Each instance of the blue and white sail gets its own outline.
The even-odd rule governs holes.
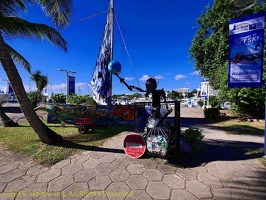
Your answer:
[[[108,70],[108,66],[109,62],[113,59],[113,24],[114,19],[113,6],[113,0],[110,0],[110,2],[108,10],[107,21],[104,28],[104,32],[100,47],[98,56],[89,86],[90,86],[93,92],[93,98],[96,102],[97,104],[101,105],[105,105],[110,104],[111,100],[112,92],[112,76],[110,72]]]

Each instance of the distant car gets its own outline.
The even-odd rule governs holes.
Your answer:
[[[224,102],[224,104],[220,107],[223,109],[230,109],[231,105],[230,102]]]

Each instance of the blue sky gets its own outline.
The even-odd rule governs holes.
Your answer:
[[[121,37],[119,33],[117,24],[115,24],[114,53],[114,60],[119,61],[122,65],[122,71],[120,76],[124,78],[129,85],[138,85],[142,88],[145,88],[145,81],[147,77],[152,76],[157,77],[159,81],[158,89],[163,88],[167,91],[185,87],[191,90],[200,86],[201,78],[194,69],[189,56],[188,51],[197,29],[196,19],[205,11],[205,6],[209,4],[213,5],[213,0],[192,0],[188,1],[174,0],[114,0],[115,13],[132,63],[131,65],[124,47]],[[47,41],[40,42],[36,40],[29,40],[20,38],[16,38],[6,41],[21,54],[31,63],[32,71],[41,70],[43,74],[47,74],[49,79],[49,84],[47,88],[48,93],[66,93],[66,74],[62,72],[57,71],[58,68],[76,72],[76,93],[80,95],[91,94],[88,84],[90,81],[97,57],[106,19],[106,13],[89,18],[85,20],[80,20],[107,10],[109,0],[73,0],[74,4],[73,17],[69,26],[60,32],[68,43],[68,53],[64,52]],[[50,19],[45,17],[38,6],[28,6],[28,12],[22,15],[23,18],[31,22],[45,23],[52,26]],[[35,86],[34,82],[30,81],[30,75],[20,65],[16,65],[22,78],[26,91],[34,90]],[[131,93],[115,76],[113,79],[113,94],[122,94]],[[5,72],[0,68],[0,89],[4,90],[6,86],[6,82],[1,79],[7,79]]]

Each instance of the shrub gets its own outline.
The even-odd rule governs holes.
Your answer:
[[[220,116],[220,112],[218,108],[207,108],[205,109],[204,110],[204,114],[205,118],[210,119],[216,119]]]
[[[38,105],[42,100],[42,96],[38,96],[37,91],[31,91],[33,92],[28,92],[27,95],[33,108],[36,108]]]
[[[191,152],[190,153],[194,154],[194,155],[198,153],[202,148],[203,150],[203,145],[200,143],[204,136],[198,128],[194,128],[190,127],[187,129],[186,129],[184,133],[181,133],[181,137],[183,137],[188,144],[189,144],[191,148]]]
[[[53,94],[51,97],[54,103],[66,103],[66,98],[64,94],[62,93],[60,94]]]
[[[199,100],[197,103],[199,107],[202,107],[204,103],[202,100]]]

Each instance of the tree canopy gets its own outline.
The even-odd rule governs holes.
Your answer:
[[[242,112],[249,112],[241,105],[245,105],[251,108],[253,104],[258,105],[258,102],[264,102],[265,95],[263,89],[252,89],[248,88],[236,89],[228,89],[227,84],[228,86],[228,67],[229,33],[229,21],[232,19],[264,11],[266,6],[263,1],[250,9],[240,12],[229,12],[229,6],[232,1],[230,0],[215,0],[212,6],[206,6],[206,12],[201,14],[201,16],[196,20],[198,27],[198,29],[194,37],[191,45],[189,51],[191,57],[191,61],[194,62],[194,68],[199,71],[201,76],[209,79],[211,85],[215,89],[219,89],[220,99],[233,102],[237,111]],[[265,60],[264,63],[264,81],[266,76],[265,69]],[[262,115],[264,111],[262,111],[254,115]],[[247,114],[253,115],[252,111]]]

